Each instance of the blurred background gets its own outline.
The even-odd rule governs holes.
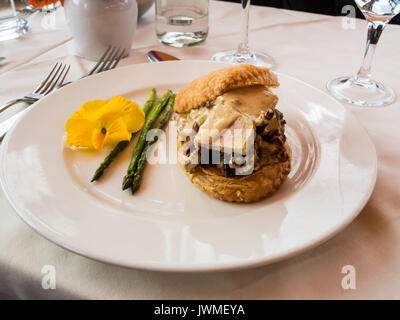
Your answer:
[[[331,15],[337,16],[342,15],[347,15],[346,10],[344,14],[342,11],[343,7],[347,5],[353,5],[356,9],[358,19],[359,18],[363,18],[363,16],[353,0],[251,0],[251,4],[255,5],[264,6],[269,6],[273,7],[280,8],[303,11],[315,13]],[[14,0],[17,8],[25,7],[29,0]],[[393,19],[392,18],[391,24],[400,24],[400,15],[399,15]],[[0,6],[9,6],[9,0],[0,0]],[[219,1],[232,2],[236,2],[240,4],[241,0],[217,0]]]
[[[255,5],[264,6],[268,6],[287,9],[303,11],[322,14],[332,15],[336,16],[341,15],[345,15],[348,13],[342,13],[342,8],[347,5],[351,5],[355,7],[357,12],[357,17],[362,18],[364,17],[353,0],[251,0],[251,4]],[[391,23],[400,24],[400,15],[392,19]],[[232,2],[236,2],[240,3],[240,0],[218,0],[221,1]]]

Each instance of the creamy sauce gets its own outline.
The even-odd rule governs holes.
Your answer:
[[[233,134],[233,130],[240,130],[253,129],[253,120],[259,117],[262,111],[265,111],[269,108],[273,108],[276,104],[278,100],[277,96],[266,90],[264,86],[251,86],[230,91],[217,98],[215,102],[215,106],[209,111],[207,118],[201,126],[198,134],[196,137],[195,142],[201,145],[209,145],[213,143],[226,131],[231,131],[230,134]],[[238,147],[235,142],[235,149]],[[244,144],[244,141],[238,144]]]
[[[199,155],[204,156],[201,152],[201,148],[205,147],[212,150],[228,154],[239,153],[244,156],[248,154],[253,157],[254,162],[255,129],[257,125],[265,124],[265,112],[269,109],[274,109],[278,101],[278,97],[269,91],[263,86],[252,86],[229,91],[212,102],[212,107],[205,106],[198,109],[192,110],[182,118],[178,128],[180,135],[185,134],[180,138],[195,149],[188,155],[185,151],[179,155],[182,163],[185,163],[186,170],[190,171],[199,164]],[[270,130],[277,129],[280,125],[279,119],[268,120],[266,129]],[[268,150],[275,150],[277,147],[273,144],[265,146]],[[191,140],[186,140],[189,135]],[[234,166],[239,163],[235,161]],[[194,129],[195,122],[197,129]],[[247,150],[247,146],[252,147]],[[264,141],[263,144],[269,144]]]
[[[260,117],[262,112],[274,107],[278,101],[278,97],[269,91],[263,86],[259,85],[232,90],[226,93],[216,99],[212,108],[205,107],[191,111],[189,117],[185,120],[186,124],[181,132],[189,135],[192,131],[193,123],[197,122],[200,128],[194,139],[194,144],[198,146],[202,145],[214,149],[217,147],[222,150],[227,149],[235,149],[233,150],[243,149],[250,138],[246,132],[246,129],[255,129],[254,120]],[[240,129],[242,132],[240,139],[233,138],[240,134]]]
[[[212,129],[216,129],[220,131],[228,127],[234,123],[237,118],[242,115],[231,106],[227,104],[220,104],[216,105],[203,125],[202,128]]]
[[[213,142],[211,149],[215,149],[224,152],[228,153],[237,152],[245,155],[246,149],[246,143],[253,141],[254,137],[252,135],[254,127],[252,121],[247,117],[241,116],[229,127],[227,129],[223,130],[219,137],[215,140]],[[248,128],[252,131],[247,131]]]
[[[200,128],[197,140],[201,145],[206,145],[212,143],[222,132],[224,130],[230,127],[242,115],[228,104],[217,104],[212,110],[209,114],[207,119]]]
[[[248,116],[258,118],[261,112],[261,111],[265,111],[269,108],[273,107],[277,104],[278,100],[277,96],[270,92],[263,86],[257,85],[258,86],[253,86],[236,89],[225,93],[222,97],[224,104],[231,106],[239,112]]]

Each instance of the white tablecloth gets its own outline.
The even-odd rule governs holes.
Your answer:
[[[356,220],[341,233],[321,246],[288,260],[271,265],[243,271],[202,274],[172,274],[125,269],[96,262],[63,249],[48,241],[32,230],[19,219],[0,191],[0,298],[77,298],[180,299],[202,298],[241,299],[284,299],[331,298],[336,299],[359,298],[400,298],[400,124],[400,99],[389,107],[368,110],[347,106],[365,126],[374,142],[379,156],[378,178],[376,188],[368,204]],[[252,7],[250,24],[250,42],[252,49],[269,52],[279,63],[278,71],[294,76],[323,90],[327,81],[337,76],[356,73],[361,60],[366,33],[366,21],[355,20],[355,29],[343,29],[341,18],[267,8]],[[0,66],[0,102],[26,94],[36,84],[56,61],[64,61],[73,64],[68,78],[72,80],[84,74],[94,63],[75,56],[71,38],[66,28],[62,8],[54,14],[44,16],[37,14],[29,18],[31,27],[28,35],[21,39],[0,43],[0,56],[7,56],[7,63]],[[212,2],[210,12],[210,33],[207,41],[197,47],[176,49],[161,45],[154,36],[153,9],[141,19],[130,57],[122,61],[120,65],[147,62],[145,53],[152,48],[166,51],[183,59],[208,59],[215,51],[234,47],[238,40],[240,7],[236,4]],[[400,26],[389,25],[383,34],[375,56],[373,74],[400,94],[400,43]],[[56,290],[44,290],[41,285],[42,269],[46,264],[55,266],[57,273]],[[344,275],[340,273],[343,265],[353,265],[356,270],[356,290],[344,290],[340,284]]]

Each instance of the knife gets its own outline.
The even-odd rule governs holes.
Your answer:
[[[152,62],[173,61],[180,60],[180,59],[176,57],[166,53],[160,51],[152,50],[150,51],[148,51],[147,56],[151,63]]]

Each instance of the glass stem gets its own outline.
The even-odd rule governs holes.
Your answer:
[[[10,0],[10,3],[13,15],[15,18],[17,15],[17,13],[15,5],[14,0]]]
[[[376,48],[378,42],[382,32],[385,28],[386,22],[376,21],[368,21],[368,33],[366,47],[362,64],[357,74],[356,79],[360,81],[367,82],[371,80],[371,67],[373,58]]]
[[[242,7],[241,22],[241,30],[240,43],[237,50],[239,55],[248,55],[250,54],[250,50],[248,44],[248,34],[249,16],[250,0],[241,0]]]

